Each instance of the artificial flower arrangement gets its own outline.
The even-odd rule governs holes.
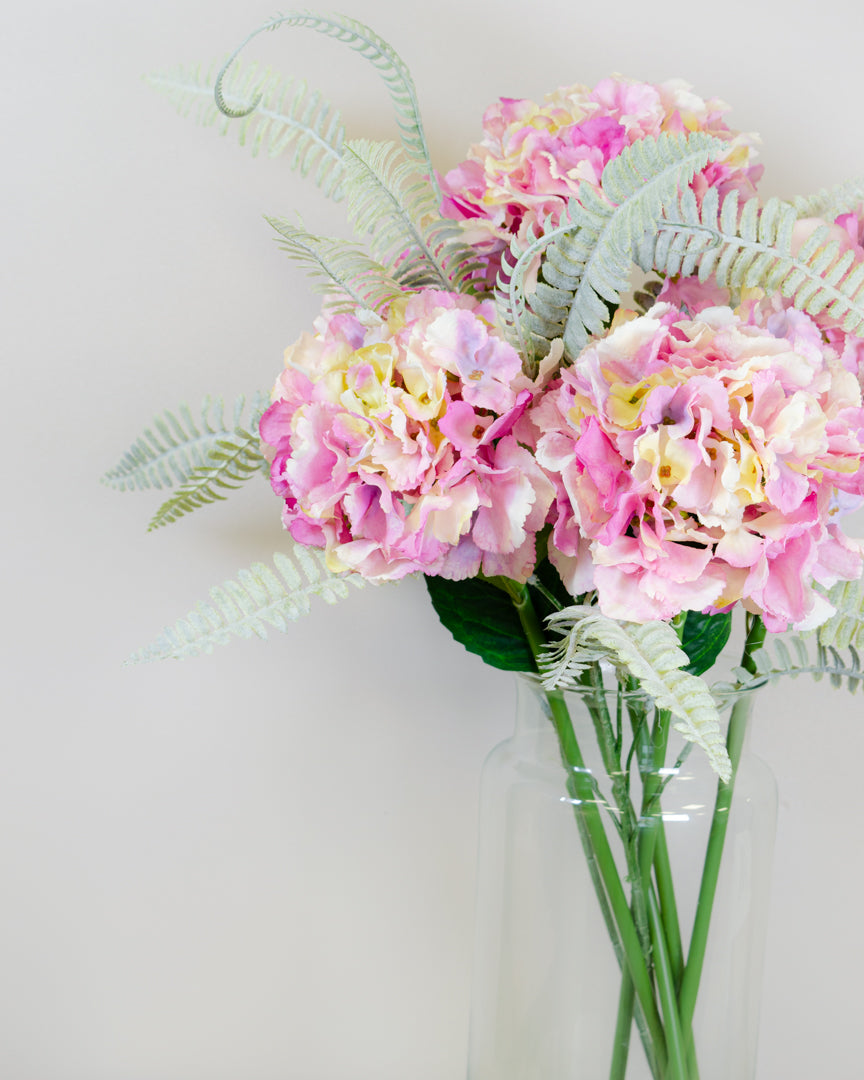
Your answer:
[[[352,18],[298,12],[277,17],[251,35],[214,75],[185,72],[152,80],[180,107],[274,155],[287,150],[292,165],[345,205],[361,245],[313,235],[281,218],[268,218],[287,254],[308,269],[326,294],[321,314],[288,350],[267,406],[257,398],[247,419],[240,401],[227,425],[219,409],[164,414],[104,479],[118,489],[174,488],[151,522],[153,529],[176,520],[255,476],[269,475],[289,538],[273,569],[255,563],[134,657],[135,661],[195,655],[231,638],[287,629],[316,596],[333,603],[355,586],[424,574],[435,610],[456,639],[493,666],[532,677],[560,744],[576,822],[621,975],[620,1031],[608,1076],[625,1077],[629,1031],[636,1026],[654,1080],[694,1080],[699,1073],[691,1025],[751,690],[780,675],[806,672],[857,688],[864,678],[855,649],[863,639],[862,545],[843,534],[841,521],[864,497],[864,183],[803,198],[759,202],[755,138],[729,129],[721,101],[702,99],[680,80],[654,86],[619,77],[557,89],[541,103],[503,98],[485,112],[482,138],[463,163],[441,176],[430,161],[411,76],[391,47]],[[402,144],[346,140],[339,116],[318,94],[234,61],[254,34],[282,26],[307,27],[346,44],[375,65],[393,98]],[[671,728],[696,745],[715,769],[717,793],[697,912],[686,956],[669,911],[668,866],[658,805]],[[568,691],[586,696],[607,771],[608,793],[585,771],[568,710]],[[745,621],[743,655],[724,682],[707,680],[738,612]],[[598,805],[634,823],[614,856]],[[618,696],[618,716],[611,719],[600,691]],[[632,301],[626,301],[635,267],[642,275]]]

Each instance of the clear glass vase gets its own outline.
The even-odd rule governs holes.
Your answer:
[[[490,753],[482,777],[476,928],[468,1080],[752,1080],[755,1069],[761,979],[777,801],[776,785],[768,766],[749,752],[743,735],[752,701],[735,702],[734,736],[744,747],[731,785],[719,784],[704,754],[671,731],[663,755],[656,750],[664,720],[645,698],[621,693],[615,684],[601,692],[565,694],[569,746],[562,761],[562,708],[552,717],[548,699],[534,680],[520,676],[515,734]]]

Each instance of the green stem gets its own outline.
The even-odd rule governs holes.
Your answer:
[[[687,1080],[687,1044],[683,1036],[678,1012],[676,971],[673,962],[674,944],[670,946],[660,905],[651,885],[651,870],[657,859],[658,844],[662,823],[659,796],[662,786],[662,775],[660,771],[664,766],[671,727],[671,717],[667,710],[656,709],[653,730],[649,736],[644,722],[638,726],[643,747],[640,757],[643,785],[642,815],[640,819],[639,854],[639,871],[648,903],[654,969],[665,1027],[669,1060],[669,1080]]]
[[[735,704],[732,710],[727,737],[727,748],[732,767],[730,782],[719,781],[689,950],[678,998],[682,1028],[687,1034],[688,1042],[692,1046],[692,1022],[704,960],[712,911],[718,880],[737,771],[752,703],[750,695],[745,694]],[[758,617],[752,617],[742,659],[742,667],[755,674],[755,665],[751,657],[761,647],[765,637],[765,626]]]
[[[654,858],[654,870],[665,936],[669,950],[669,955],[676,987],[680,985],[684,967],[684,959],[680,928],[667,842],[665,827],[661,818],[656,830],[656,844]]]
[[[653,890],[649,890],[649,915],[651,926],[654,961],[662,1012],[664,1020],[669,1060],[668,1080],[688,1080],[687,1062],[688,1048],[683,1035],[676,992],[674,973],[671,966],[658,900]]]
[[[584,822],[615,925],[625,961],[650,1039],[650,1048],[646,1045],[655,1075],[665,1076],[667,1054],[663,1027],[654,997],[653,987],[640,940],[601,818],[588,771],[578,745],[563,695],[556,691],[547,691],[546,695],[552,721],[557,733],[563,762],[567,770],[567,788],[574,802],[574,811]],[[535,659],[539,658],[545,645],[542,628],[526,587],[514,585],[511,596]]]
[[[635,998],[633,983],[625,969],[622,974],[616,1025],[610,1069],[609,1080],[625,1080],[626,1069],[629,1054],[630,1036],[633,1021]]]

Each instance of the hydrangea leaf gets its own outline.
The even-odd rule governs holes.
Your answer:
[[[711,668],[729,639],[732,623],[732,612],[709,615],[694,611],[687,611],[685,619],[681,643],[689,662],[683,670],[692,675],[699,676]]]
[[[426,582],[432,605],[442,623],[467,650],[478,655],[488,664],[501,670],[518,671],[536,671],[535,664],[516,609],[506,593],[487,581],[477,578],[460,581],[453,581],[438,577],[426,576]]]

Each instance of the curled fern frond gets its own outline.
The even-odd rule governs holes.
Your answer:
[[[251,403],[249,420],[244,424],[245,398],[240,396],[233,406],[233,422],[226,423],[222,399],[205,398],[196,419],[186,404],[181,405],[175,413],[167,410],[155,418],[151,427],[145,430],[119,462],[102,477],[102,483],[118,491],[161,489],[187,484],[198,470],[207,467],[212,451],[220,452],[220,442],[231,439],[236,431],[245,431],[247,426],[255,430],[261,415],[267,405],[266,395],[258,393]]]
[[[188,480],[175,491],[159,508],[148,525],[149,532],[173,522],[200,507],[227,498],[218,489],[237,489],[246,480],[256,475],[269,475],[269,464],[258,449],[260,442],[256,422],[252,433],[240,429],[234,430],[228,438],[219,440],[216,447],[209,452],[206,464],[193,470]]]
[[[799,218],[816,217],[831,221],[841,214],[855,210],[864,200],[864,177],[857,177],[845,181],[829,189],[822,189],[815,194],[807,197],[800,196],[795,198],[792,203]]]
[[[763,206],[754,198],[739,206],[738,192],[732,191],[720,202],[716,189],[709,189],[700,211],[686,192],[678,201],[677,211],[669,208],[655,235],[643,237],[633,256],[643,269],[654,269],[661,273],[689,275],[696,271],[703,282],[712,275],[719,285],[735,290],[757,287],[784,295],[794,306],[810,315],[825,313],[839,322],[847,333],[859,333],[864,327],[864,263],[856,263],[853,251],[843,252],[826,224],[815,228],[796,253],[792,253],[793,229],[799,217],[792,205],[773,198]]]
[[[675,631],[668,623],[658,621],[642,624],[622,623],[599,614],[595,608],[576,605],[551,615],[547,620],[550,629],[562,635],[563,641],[552,647],[539,666],[546,689],[571,685],[588,660],[594,660],[600,652],[635,679],[643,691],[654,700],[659,708],[670,710],[675,729],[704,750],[712,767],[725,782],[731,777],[731,766],[720,728],[717,706],[706,683],[702,679],[683,670],[690,662]]]
[[[338,111],[334,110],[318,91],[309,90],[304,82],[282,79],[268,69],[250,65],[247,69],[234,68],[221,89],[224,109],[220,109],[214,99],[215,74],[213,69],[180,69],[173,73],[147,76],[148,83],[169,99],[182,116],[192,115],[202,126],[218,126],[221,134],[236,130],[241,145],[249,145],[254,156],[262,151],[273,157],[290,150],[290,166],[305,177],[311,173],[317,185],[330,197],[341,200],[343,125]],[[256,109],[250,113],[242,111],[242,105],[252,94],[256,95]]]
[[[341,294],[347,301],[341,305],[338,299],[328,302],[328,310],[335,310],[363,308],[379,313],[403,292],[399,286],[386,272],[382,265],[369,257],[358,244],[332,238],[315,236],[306,232],[303,228],[277,218],[267,218],[268,223],[278,232],[280,245],[292,259],[303,265],[314,282],[317,290],[328,295]]]
[[[214,95],[217,107],[229,117],[242,118],[257,108],[262,99],[256,96],[239,109],[229,105],[223,89],[227,72],[245,46],[260,33],[284,27],[302,27],[310,29],[343,43],[372,63],[388,89],[395,110],[403,147],[432,187],[436,204],[440,203],[441,193],[431,161],[413,80],[407,67],[392,47],[362,23],[344,15],[318,14],[305,11],[293,11],[276,16],[251,33],[226,60],[216,77]]]
[[[278,552],[272,557],[276,572],[260,562],[238,573],[236,580],[229,580],[210,589],[210,601],[201,601],[195,609],[161,634],[151,645],[133,654],[126,663],[131,664],[171,658],[179,659],[211,652],[215,646],[228,643],[233,636],[267,638],[268,627],[286,632],[290,623],[309,612],[311,597],[317,596],[327,603],[335,603],[349,595],[349,586],[362,587],[366,581],[358,574],[334,575],[326,568],[324,555],[321,551],[296,545],[290,557]]]
[[[432,191],[425,180],[418,180],[415,169],[402,155],[395,143],[358,140],[346,143],[345,168],[345,186],[348,216],[357,235],[369,234],[373,255],[403,287],[415,289],[426,285],[456,292],[467,289],[473,276],[480,268],[474,252],[461,241],[461,231],[457,225],[440,217]]]

